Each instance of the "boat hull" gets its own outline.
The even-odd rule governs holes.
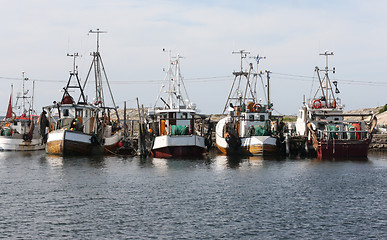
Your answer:
[[[273,155],[277,154],[278,150],[277,145],[277,139],[273,137],[269,136],[256,136],[245,138],[241,138],[241,146],[235,149],[230,147],[225,138],[217,135],[216,138],[216,143],[217,147],[222,153],[227,155],[231,154],[252,155]]]
[[[30,141],[25,141],[21,138],[23,137],[18,138],[11,136],[0,136],[0,151],[31,151],[44,150],[45,146],[46,145],[42,143],[42,139],[40,138],[34,138]]]
[[[180,135],[178,136],[164,135],[155,137],[152,149],[152,154],[154,157],[161,158],[203,158],[206,151],[205,138],[197,135]]]
[[[68,130],[56,130],[49,133],[46,146],[46,153],[56,155],[93,155],[107,153],[113,153],[115,150],[120,139],[120,135],[118,133],[104,139],[104,144],[102,145],[98,144],[94,139],[93,135],[87,134],[80,132]]]
[[[320,146],[317,150],[317,154],[318,158],[322,159],[333,158],[367,158],[367,156],[370,142],[369,138],[365,140],[336,140],[320,141]]]
[[[104,144],[103,142],[104,152],[106,154],[112,154],[116,153],[116,151],[118,147],[118,142],[122,139],[121,132],[118,132],[108,137],[104,138]]]
[[[46,145],[46,153],[56,155],[90,155],[93,151],[97,150],[97,145],[92,143],[91,135],[80,132],[65,130],[56,130],[49,133]]]

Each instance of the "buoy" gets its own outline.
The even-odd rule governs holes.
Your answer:
[[[315,99],[313,102],[312,106],[314,106],[312,107],[318,109],[321,108],[322,105],[320,100],[319,99]]]
[[[255,103],[253,107],[257,113],[258,112],[260,111],[262,107],[261,104],[257,103],[256,104]]]

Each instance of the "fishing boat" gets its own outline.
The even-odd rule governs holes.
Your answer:
[[[262,81],[261,72],[258,72],[258,65],[259,61],[262,57],[256,56],[257,66],[254,70],[253,63],[249,63],[247,71],[243,69],[243,62],[249,57],[249,52],[241,50],[235,53],[239,53],[241,61],[240,67],[240,71],[233,72],[234,78],[223,112],[224,115],[227,110],[229,114],[217,123],[216,128],[216,147],[224,154],[260,155],[273,155],[277,153],[279,142],[275,136],[271,128],[274,123],[271,118],[272,116],[272,104],[269,97],[269,90],[267,87],[267,102],[264,103],[258,100],[257,91],[258,76]]]
[[[48,114],[47,121],[47,125],[50,130],[47,137],[46,153],[58,155],[88,155],[108,153],[114,153],[121,138],[121,132],[118,125],[119,119],[117,110],[107,77],[102,61],[99,50],[99,34],[105,32],[98,30],[88,32],[97,34],[97,51],[92,53],[93,59],[83,87],[78,76],[78,71],[75,64],[75,60],[78,54],[67,55],[74,58],[73,70],[70,74],[66,87],[63,88],[64,92],[60,101],[44,108]],[[84,90],[92,71],[95,73],[95,97],[92,103],[87,102],[87,98]],[[105,105],[103,81],[102,75],[104,76],[107,84],[113,105],[112,107]],[[70,91],[79,93],[78,100],[76,100],[70,95]],[[116,114],[116,120],[111,117],[111,110]]]
[[[16,98],[17,100],[14,107],[12,106],[13,98],[12,100],[13,85],[11,92],[6,116],[0,128],[0,151],[28,151],[43,150],[45,146],[41,136],[38,121],[39,117],[33,109],[33,92],[31,96],[25,86],[27,81],[29,81],[24,72],[22,72],[22,91]],[[19,114],[14,113],[19,110]]]
[[[206,151],[206,136],[203,124],[206,116],[200,115],[196,112],[196,105],[189,100],[180,70],[180,62],[181,56],[177,55],[174,59],[170,57],[169,68],[167,72],[159,94],[153,108],[149,108],[147,116],[151,119],[148,125],[152,136],[151,153],[155,158],[180,158],[184,157],[195,158],[202,158]],[[169,88],[164,92],[168,99],[164,99],[161,94],[166,83]],[[162,106],[157,106],[160,99]],[[210,134],[207,131],[207,136]]]
[[[318,80],[318,87],[313,96],[304,103],[298,114],[296,124],[296,131],[298,136],[304,136],[307,140],[307,150],[311,153],[317,153],[318,158],[366,158],[368,153],[368,149],[372,138],[372,133],[377,123],[377,119],[372,112],[365,114],[349,114],[345,113],[341,101],[337,96],[340,92],[337,86],[337,81],[331,81],[328,72],[335,73],[335,68],[328,69],[328,57],[333,55],[333,52],[327,52],[319,54],[326,57],[326,64],[325,69],[315,68],[316,75]]]

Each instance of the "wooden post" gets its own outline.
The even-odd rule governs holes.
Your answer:
[[[140,156],[145,156],[145,150],[144,145],[145,147],[144,138],[144,134],[143,123],[142,119],[140,105],[139,107],[139,102],[138,98],[136,98],[137,100],[138,113],[139,119],[139,133],[138,138],[140,150]]]
[[[128,129],[126,115],[126,101],[124,101],[124,138],[126,141],[128,134]]]

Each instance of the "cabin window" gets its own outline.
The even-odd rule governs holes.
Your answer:
[[[335,121],[339,121],[339,118],[334,118]]]
[[[254,121],[254,115],[250,115],[249,118],[250,121]]]
[[[301,119],[303,119],[303,111],[299,111],[299,113],[298,117]]]
[[[69,116],[69,110],[68,109],[64,109],[63,111],[63,115],[66,117]]]
[[[185,119],[187,119],[187,113],[183,113],[183,114],[182,118]]]
[[[76,109],[76,117],[83,117],[83,110],[81,109]]]
[[[260,121],[265,121],[265,115],[260,115]]]

